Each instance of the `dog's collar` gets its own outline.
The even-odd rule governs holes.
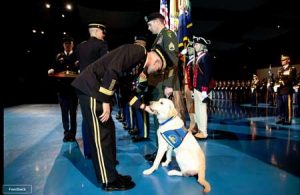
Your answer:
[[[177,116],[173,116],[171,117],[165,121],[159,124],[161,126],[165,124]]]

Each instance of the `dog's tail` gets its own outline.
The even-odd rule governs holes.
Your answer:
[[[200,164],[200,167],[198,173],[198,183],[204,187],[203,192],[207,193],[211,191],[211,187],[209,183],[205,178],[205,172],[206,167],[205,160],[203,164]]]

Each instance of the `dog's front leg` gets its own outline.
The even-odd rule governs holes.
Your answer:
[[[168,166],[172,159],[172,151],[173,151],[171,147],[168,147],[168,149],[166,155],[166,161],[164,162],[162,162],[162,166],[166,167],[167,166]]]
[[[158,168],[161,161],[167,149],[168,148],[163,148],[159,147],[156,157],[151,168],[148,169],[143,171],[144,176],[145,175],[149,175],[151,174]]]

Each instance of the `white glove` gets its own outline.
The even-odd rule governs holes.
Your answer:
[[[169,87],[165,87],[164,92],[164,93],[166,97],[170,97],[171,96],[173,92],[173,88]]]
[[[203,103],[203,101],[204,99],[209,97],[208,96],[208,95],[206,91],[202,91],[201,94],[200,98]]]
[[[48,72],[48,74],[53,74],[54,73],[54,69],[49,69]]]
[[[299,86],[293,86],[294,91],[297,93],[299,90]]]
[[[186,48],[184,49],[180,52],[182,55],[186,55],[187,53],[187,49]]]
[[[276,85],[273,87],[274,91],[274,92],[278,92],[277,91],[280,85]]]

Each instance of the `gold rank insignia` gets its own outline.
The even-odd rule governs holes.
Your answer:
[[[170,41],[170,45],[169,43],[168,47],[170,51],[174,51],[175,50],[175,46],[172,41],[171,43]]]
[[[172,37],[172,31],[168,30],[167,33],[167,37],[168,35],[171,39]]]

